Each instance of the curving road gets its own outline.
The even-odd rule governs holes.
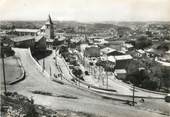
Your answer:
[[[125,95],[130,95],[131,97],[132,93],[132,89],[133,90],[131,86],[121,81],[116,79],[114,75],[111,75],[107,78],[109,78],[108,81],[109,89],[112,89],[117,91],[116,94]],[[135,90],[135,94],[136,96],[147,97],[159,98],[163,98],[166,96],[163,94],[157,94],[150,91],[147,91],[146,89],[146,91],[138,89]],[[72,77],[69,72],[68,66],[65,63],[64,65],[65,61],[65,60],[59,57],[57,57],[58,64],[62,70],[64,74],[69,80],[73,78]],[[92,80],[93,82],[93,79],[96,84],[95,85],[96,87],[98,84],[98,87],[101,86],[102,83],[101,82],[97,84],[96,82],[98,82],[98,79],[96,79],[93,77],[92,76],[90,81]],[[103,88],[106,88],[106,86],[103,86]],[[90,85],[91,83],[92,82],[88,82]],[[105,78],[104,80],[106,80]],[[93,85],[95,84],[92,84]]]
[[[19,93],[29,97],[33,96],[33,100],[34,99],[36,104],[38,104],[46,106],[53,109],[57,109],[62,110],[62,109],[66,110],[79,111],[84,112],[93,113],[97,115],[108,116],[125,117],[147,117],[145,116],[152,117],[166,117],[163,115],[161,115],[157,113],[151,112],[147,110],[137,110],[136,108],[127,106],[127,105],[122,104],[119,102],[108,100],[102,99],[101,97],[87,91],[83,91],[74,87],[70,87],[72,86],[58,84],[52,81],[48,74],[45,72],[43,73],[41,68],[32,57],[28,49],[21,49],[15,48],[16,55],[21,58],[21,62],[26,72],[26,80],[22,81],[17,84],[9,86],[6,88],[10,91],[16,91]],[[48,92],[53,94],[53,96],[47,96],[36,94],[34,94],[30,91],[39,91]],[[63,98],[62,97],[62,96],[73,97],[73,96],[78,98],[77,99]]]

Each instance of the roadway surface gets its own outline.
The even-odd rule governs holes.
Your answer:
[[[114,75],[109,75],[108,78],[108,88],[111,89],[118,91],[116,93],[116,94],[125,95],[131,95],[132,97],[133,90],[131,86],[121,81],[116,79]],[[147,97],[160,98],[164,98],[165,96],[165,95],[153,93],[152,92],[147,90],[148,91],[144,91],[139,89],[135,89],[135,95],[138,96]],[[57,62],[60,67],[62,70],[64,74],[69,80],[72,79],[72,76],[70,75],[68,67],[66,62],[61,57],[57,57]],[[104,79],[105,85],[102,86],[102,82],[98,81],[99,80],[93,77],[87,77],[92,80],[89,80],[90,82],[87,82],[87,83],[100,87],[106,88],[106,79],[107,81],[106,76]],[[86,57],[85,59],[86,63],[89,63],[89,61]],[[93,68],[95,69],[94,66]],[[90,81],[94,81],[92,82]]]
[[[68,82],[69,79],[70,81],[73,77],[70,73],[70,71],[68,67],[66,62],[64,60],[60,55],[56,56],[55,51],[53,51],[53,54],[52,54],[46,58],[45,59],[46,63],[45,61],[45,66],[47,66],[46,69],[49,73],[50,74],[49,64],[51,67],[52,68],[56,69],[56,66],[54,58],[55,56],[57,60],[56,60],[58,68],[57,66],[58,69],[59,66],[62,72],[64,77],[68,79],[64,81]],[[165,100],[161,99],[160,100],[158,99],[145,99],[145,100],[147,103],[142,104],[142,107],[146,107],[145,106],[149,108],[152,108],[151,110],[154,109],[152,110],[157,110],[165,112],[170,114],[170,109],[169,111],[170,105],[167,103],[163,101]],[[124,83],[119,80],[118,80],[112,76],[113,77],[109,77],[109,83],[110,82],[112,83],[108,85],[110,85],[112,84],[113,86],[112,82],[115,83],[115,86],[118,86],[119,90],[117,91],[119,91],[118,93],[126,92],[122,94],[129,94],[125,91],[127,90],[130,92],[131,92],[131,87],[128,85]],[[139,91],[138,93],[143,96],[146,97],[148,96],[144,94],[147,94],[152,97],[154,96],[158,98],[163,97],[165,96],[154,94],[152,96],[152,93],[145,92],[143,91]],[[116,95],[109,95],[110,97],[118,99],[132,100],[132,98],[130,97],[124,97]],[[85,89],[87,89],[87,85],[82,84],[81,82],[80,85],[80,86],[84,88]],[[120,88],[121,87],[126,88],[126,90],[124,91],[121,91],[122,88]],[[135,101],[139,102],[139,99],[135,99]],[[53,75],[55,70],[51,70],[52,72]],[[42,60],[40,60],[41,65],[42,64]],[[100,91],[99,93],[103,95]],[[106,96],[108,96],[107,94]],[[91,91],[91,88],[90,89]],[[150,104],[150,107],[149,106]],[[155,106],[152,106],[153,105]]]
[[[35,101],[36,104],[44,105],[45,106],[53,109],[60,110],[68,110],[85,112],[89,113],[93,113],[97,115],[107,116],[111,117],[115,116],[116,117],[163,117],[165,116],[154,112],[151,112],[147,110],[138,110],[134,107],[130,107],[119,102],[108,100],[103,99],[99,96],[94,94],[87,91],[83,91],[77,88],[73,87],[69,85],[63,85],[53,82],[49,76],[46,72],[42,72],[41,68],[32,57],[30,53],[27,49],[19,49],[15,48],[14,50],[17,56],[21,58],[21,62],[26,72],[26,76],[25,80],[18,83],[14,85],[11,85],[7,87],[8,91],[15,91],[28,97],[32,96]],[[38,94],[33,94],[32,91],[39,91],[48,92],[52,94],[54,95],[52,96],[46,96]],[[72,99],[71,97],[75,97],[78,99]],[[62,98],[64,97],[69,97],[71,98]]]

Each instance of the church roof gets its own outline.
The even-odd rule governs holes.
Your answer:
[[[22,36],[16,37],[9,39],[12,40],[14,42],[20,42],[30,40],[34,40],[36,38],[33,36],[28,35],[26,36]]]

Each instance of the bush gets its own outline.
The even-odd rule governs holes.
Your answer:
[[[82,74],[82,71],[79,69],[73,68],[72,72],[75,76],[80,78]]]
[[[148,89],[151,90],[155,90],[159,87],[158,86],[157,82],[149,80],[144,80],[142,83],[142,88]]]
[[[89,75],[88,71],[85,71],[85,75]]]
[[[138,38],[135,43],[135,48],[139,49],[143,49],[151,45],[152,45],[152,41],[148,39],[146,38],[148,37],[142,36]]]
[[[35,106],[33,104],[29,106],[28,112],[27,112],[25,117],[38,117],[38,112],[36,112]]]
[[[136,86],[141,86],[143,81],[146,80],[150,79],[149,78],[149,76],[145,70],[140,70],[142,71],[138,71],[132,72],[132,73],[127,75],[126,77],[126,81],[130,81],[132,83]]]

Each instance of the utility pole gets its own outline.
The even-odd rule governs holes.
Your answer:
[[[6,81],[5,70],[4,57],[3,44],[2,39],[1,41],[1,55],[2,61],[3,71],[4,85],[4,90],[5,90],[4,94],[6,95],[7,91],[6,85]]]
[[[106,71],[107,81],[107,89],[108,87],[108,71]]]
[[[52,76],[51,69],[51,65],[50,68],[50,76]]]
[[[108,87],[108,66],[106,66],[107,68],[106,69],[107,81],[107,89]],[[106,54],[107,58],[107,62],[106,65],[108,65],[108,56]]]
[[[43,73],[45,69],[45,59],[43,59]]]
[[[133,83],[133,97],[132,95],[133,100],[132,104],[134,107],[135,103],[134,101],[135,99],[135,85]]]

